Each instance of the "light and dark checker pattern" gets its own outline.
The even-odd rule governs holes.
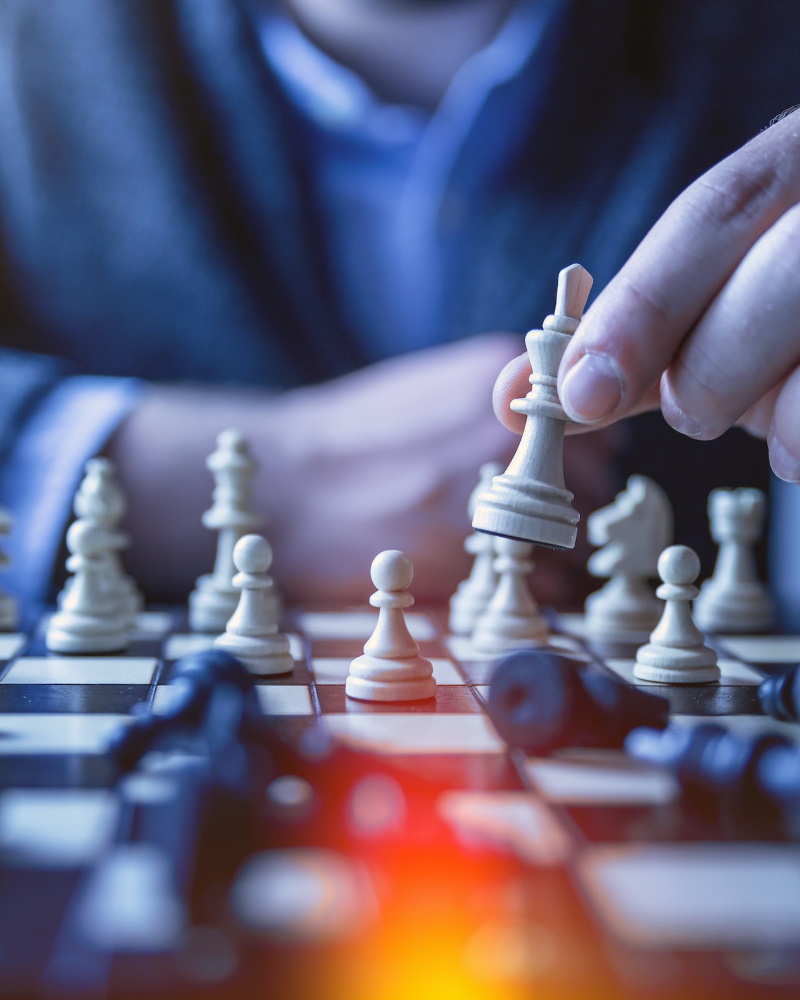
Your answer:
[[[531,871],[550,871],[566,897],[556,917],[550,901],[548,922],[558,924],[574,954],[550,957],[595,976],[600,968],[633,995],[658,981],[665,997],[699,981],[712,994],[790,995],[800,984],[800,848],[775,831],[723,824],[718,816],[688,809],[675,778],[665,770],[633,762],[620,751],[565,749],[541,760],[507,751],[485,712],[493,660],[476,656],[462,639],[444,635],[441,615],[416,610],[407,616],[422,653],[432,659],[438,686],[435,704],[379,705],[347,701],[343,690],[349,664],[373,630],[373,610],[296,613],[288,623],[296,666],[291,676],[266,679],[257,686],[261,703],[290,737],[299,736],[319,718],[339,740],[427,771],[451,787],[441,803],[443,815],[471,841],[491,844]],[[113,770],[104,751],[109,736],[142,701],[156,713],[170,703],[170,665],[182,655],[209,647],[211,638],[189,634],[182,613],[158,610],[143,615],[129,651],[119,656],[55,657],[45,652],[41,627],[33,636],[0,636],[0,855],[6,875],[0,888],[6,933],[36,935],[45,955],[75,880],[113,834]],[[691,727],[713,716],[739,733],[778,732],[797,740],[800,728],[762,716],[756,690],[764,675],[800,660],[800,637],[772,636],[716,639],[723,676],[720,686],[658,689],[670,699],[673,722]],[[633,649],[594,650],[581,639],[581,617],[554,617],[553,647],[567,657],[631,681]],[[534,966],[492,971],[493,946],[487,943],[483,975],[540,976]],[[525,912],[523,933],[542,923]],[[31,892],[48,904],[31,907]],[[26,949],[27,961],[36,962],[36,950]]]

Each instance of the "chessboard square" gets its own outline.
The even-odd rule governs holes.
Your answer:
[[[607,925],[622,939],[640,947],[693,949],[800,946],[800,859],[795,848],[787,845],[703,843],[663,845],[599,846],[586,848],[580,861],[579,872],[592,900]]]
[[[794,635],[738,636],[724,635],[719,637],[719,641],[726,651],[750,663],[778,664],[783,663],[792,664],[800,662],[800,636]]]
[[[341,685],[345,683],[349,674],[352,658],[330,657],[314,657],[311,662],[311,670],[317,684],[336,684]],[[455,686],[467,684],[456,667],[451,661],[443,658],[431,658],[434,678],[438,684]]]
[[[114,714],[50,714],[20,713],[16,714],[0,714],[0,755],[11,756],[38,754],[55,754],[59,755],[80,754],[102,754],[107,748],[110,737],[119,727],[130,723],[130,716]]]
[[[362,611],[336,613],[332,612],[306,612],[298,614],[298,620],[303,631],[312,639],[351,639],[366,640],[372,635],[378,620],[378,612]],[[434,624],[427,616],[411,612],[405,615],[406,623],[412,636],[417,640],[428,640],[436,638],[437,633]]]
[[[0,855],[6,864],[33,864],[48,867],[88,865],[111,843],[118,811],[118,803],[112,791],[96,789],[11,789],[0,794]]]
[[[153,677],[158,660],[153,657],[110,657],[106,656],[88,657],[49,656],[45,657],[23,657],[15,661],[2,679],[3,684],[82,684],[149,685]]]
[[[530,792],[454,790],[442,794],[437,803],[437,810],[467,845],[488,844],[511,852],[525,862],[539,866],[552,866],[562,864],[567,858],[570,848],[569,835],[550,809]]]
[[[380,752],[402,754],[489,754],[504,753],[505,747],[487,718],[480,714],[432,714],[428,715],[418,714],[373,714],[329,715],[323,716],[323,721],[335,737],[349,744]]]
[[[26,640],[26,635],[18,633],[8,633],[6,634],[0,634],[0,660],[8,660],[15,656],[24,647]]]
[[[662,804],[675,800],[679,793],[679,785],[667,770],[642,763],[627,757],[622,750],[570,749],[548,759],[528,759],[522,765],[529,778],[547,800],[572,805],[615,805]]]
[[[207,651],[213,648],[216,636],[212,634],[196,633],[176,633],[168,638],[164,647],[164,658],[170,660],[176,660],[186,656]],[[290,647],[290,653],[295,661],[300,661],[304,659],[302,639],[298,634],[287,634]]]
[[[305,686],[295,685],[257,685],[256,690],[260,703],[265,713],[269,715],[283,715],[287,716],[314,715],[309,689]]]
[[[718,663],[721,674],[719,681],[705,686],[733,687],[752,686],[758,686],[764,679],[760,673],[747,665],[736,660],[725,658],[719,658]],[[655,689],[671,686],[640,680],[634,676],[634,669],[637,662],[633,659],[608,659],[604,662],[612,670],[627,681],[637,686],[647,686]]]

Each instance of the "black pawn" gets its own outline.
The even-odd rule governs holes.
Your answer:
[[[642,726],[662,729],[668,724],[669,704],[667,700],[641,691],[602,673],[588,669],[567,658],[545,650],[530,649],[511,653],[500,662],[491,680],[488,703],[489,715],[500,736],[512,747],[519,747],[529,753],[542,754],[564,747],[587,747],[620,748],[630,730]]]
[[[759,698],[764,712],[777,719],[791,721],[800,721],[800,666],[795,665],[779,674],[772,675],[762,682],[759,688]]]

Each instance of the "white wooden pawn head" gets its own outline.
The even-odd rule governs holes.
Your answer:
[[[619,572],[645,577],[654,576],[659,556],[672,540],[673,528],[672,508],[666,495],[657,483],[645,476],[636,475],[629,477],[625,490],[619,493],[611,504],[592,513],[587,520],[587,537],[593,545],[605,547],[590,557],[587,568],[591,574],[600,577],[609,577]]]
[[[393,592],[405,591],[411,585],[414,570],[410,559],[400,550],[385,550],[376,556],[371,565],[370,574],[373,585],[379,590]]]
[[[687,586],[693,584],[700,572],[700,561],[695,551],[687,546],[675,545],[669,547],[662,552],[658,560],[658,573],[665,584],[677,586]]]
[[[241,573],[250,576],[262,576],[268,573],[272,563],[273,555],[271,547],[263,536],[256,534],[249,534],[242,537],[236,544],[233,551],[233,559],[236,569]]]

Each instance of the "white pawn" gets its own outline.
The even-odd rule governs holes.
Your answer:
[[[226,626],[225,632],[214,641],[214,647],[235,656],[252,672],[259,675],[286,674],[294,668],[287,637],[279,633],[274,599],[272,595],[273,583],[268,572],[272,562],[272,552],[268,542],[261,535],[249,534],[238,540],[233,551],[233,563],[239,572],[233,578],[232,584],[240,594],[238,605]]]
[[[0,591],[0,631],[11,631],[17,627],[19,619],[18,605],[13,596]],[[12,526],[11,514],[4,509],[0,507],[0,536],[8,535]],[[9,563],[9,558],[5,552],[0,551],[0,568],[6,567]]]
[[[651,635],[649,643],[637,649],[634,676],[639,680],[669,684],[691,684],[718,681],[720,676],[716,652],[704,644],[704,637],[692,619],[691,602],[697,595],[697,588],[693,585],[701,569],[698,555],[688,546],[674,545],[664,550],[658,561],[658,571],[663,583],[657,590],[657,596],[666,602],[661,619]]]
[[[80,654],[122,651],[128,644],[127,617],[120,612],[116,596],[109,592],[105,582],[106,562],[109,545],[108,533],[100,523],[90,518],[79,518],[67,530],[66,543],[71,554],[66,563],[68,569],[74,574],[64,596],[60,610],[51,618],[46,631],[45,641],[48,649],[54,652]]]
[[[494,536],[481,532],[473,531],[464,542],[464,549],[475,557],[468,577],[460,582],[450,601],[449,629],[454,634],[470,634],[474,628],[477,617],[485,610],[497,586],[497,575],[493,566],[495,555]],[[470,520],[474,514],[478,494],[490,488],[493,477],[503,472],[500,463],[490,462],[481,466],[479,483],[473,490],[467,503]]]
[[[108,548],[105,555],[104,584],[110,593],[115,595],[120,612],[125,615],[131,628],[135,625],[137,615],[143,608],[144,604],[142,596],[132,578],[124,573],[120,553],[129,543],[129,537],[118,528],[126,509],[125,497],[116,481],[113,463],[108,458],[91,458],[86,464],[84,477],[74,498],[73,506],[77,518],[89,518],[98,522],[107,530]],[[62,604],[66,594],[64,590],[57,600]]]
[[[713,632],[755,632],[769,630],[774,620],[774,608],[767,588],[757,577],[753,547],[762,532],[765,509],[765,496],[761,490],[742,488],[733,490],[720,489],[712,491],[709,497],[708,509],[712,536],[720,547],[713,575],[702,584],[694,610],[695,620],[703,629]]]
[[[409,633],[403,610],[413,605],[414,599],[407,591],[413,577],[413,566],[405,554],[397,550],[386,550],[374,558],[370,571],[372,581],[377,590],[370,598],[370,603],[379,609],[378,622],[372,635],[365,645],[363,654],[352,661],[346,684],[346,695],[356,699],[370,701],[415,701],[435,697],[436,686],[431,661],[419,655],[419,646]]]
[[[189,622],[192,630],[203,632],[221,632],[236,609],[240,595],[232,580],[236,570],[233,557],[234,548],[241,537],[258,526],[262,519],[251,508],[251,483],[258,465],[251,455],[247,441],[238,430],[228,429],[218,435],[216,448],[205,463],[214,475],[213,506],[202,515],[204,527],[218,531],[217,551],[213,572],[199,577],[189,600]],[[273,586],[268,599],[273,602],[276,617],[279,611],[277,592]]]
[[[526,581],[534,566],[531,556],[533,549],[531,543],[499,537],[495,539],[496,556],[494,566],[498,576],[498,582],[496,590],[484,613],[478,618],[472,637],[472,645],[479,651],[492,653],[544,644],[549,637],[549,629]]]

